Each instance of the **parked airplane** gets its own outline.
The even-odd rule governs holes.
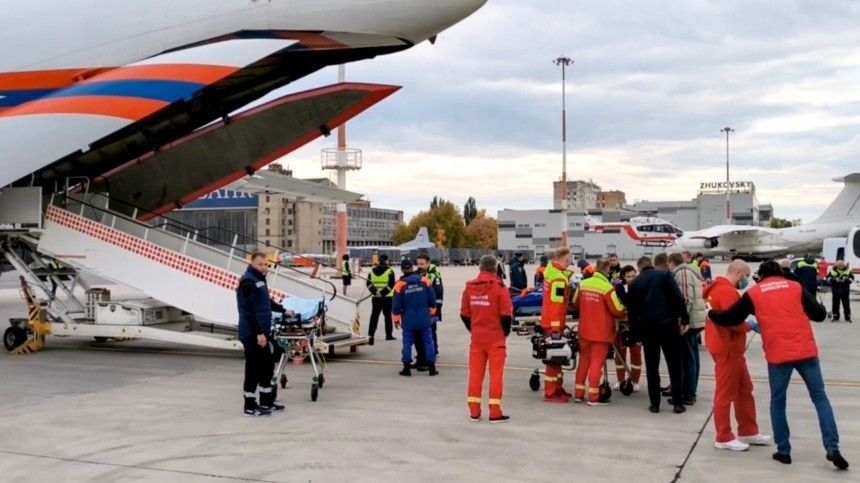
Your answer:
[[[837,182],[843,182],[845,186],[821,216],[811,223],[788,228],[777,229],[765,227],[738,225],[722,225],[694,232],[686,232],[672,248],[689,250],[712,255],[737,255],[755,257],[771,257],[789,254],[800,254],[819,251],[825,238],[834,237],[846,237],[851,230],[860,225],[860,173],[854,173],[833,180]]]
[[[331,130],[397,90],[394,86],[346,83],[286,96],[231,117],[231,113],[270,92],[325,67],[402,51],[435,36],[478,10],[487,0],[149,0],[145,2],[117,2],[109,0],[58,0],[35,2],[8,2],[0,19],[0,149],[0,186],[42,186],[47,193],[84,180],[90,188],[150,210],[148,215],[164,213],[241,178]]]
[[[683,236],[683,231],[671,223],[662,219],[650,217],[633,217],[627,222],[602,222],[587,215],[586,220],[586,230],[594,232],[613,233],[624,232],[634,243],[640,246],[646,246],[665,247],[673,245],[679,237]]]

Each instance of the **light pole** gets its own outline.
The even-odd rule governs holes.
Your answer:
[[[562,192],[563,192],[561,209],[562,213],[562,224],[561,247],[569,248],[568,237],[568,196],[567,173],[567,134],[566,111],[566,68],[575,62],[571,59],[565,56],[561,56],[553,61],[554,64],[561,67],[562,75],[562,145],[563,149],[562,158]]]
[[[736,131],[732,128],[727,126],[720,130],[726,134],[726,224],[731,225],[730,197],[730,182],[729,159],[729,138],[731,133]]]

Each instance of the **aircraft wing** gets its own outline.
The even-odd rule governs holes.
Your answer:
[[[709,239],[718,238],[731,235],[751,235],[758,234],[763,235],[772,233],[767,229],[762,227],[739,225],[720,225],[695,232],[690,234],[689,238],[694,239]]]
[[[356,34],[241,32],[235,35],[163,53],[130,65],[90,71],[65,73],[63,78],[45,79],[46,73],[23,72],[0,78],[0,94],[5,102],[0,113],[0,151],[4,154],[0,167],[0,186],[11,184],[62,185],[69,176],[93,178],[147,153],[156,152],[162,147],[219,118],[229,119],[229,114],[272,90],[331,64],[366,58],[408,47],[407,42],[398,39]],[[44,90],[27,89],[31,86],[42,86]],[[13,94],[27,92],[27,96]]]
[[[362,194],[327,186],[323,184],[291,177],[265,170],[261,170],[230,185],[225,187],[225,189],[257,194],[279,194],[286,195],[288,199],[295,201],[330,203],[338,202],[349,203],[356,202],[362,198]]]

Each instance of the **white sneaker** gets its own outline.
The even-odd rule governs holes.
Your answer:
[[[738,437],[738,440],[743,443],[750,445],[759,446],[766,446],[770,445],[772,441],[772,437],[767,435],[758,434],[751,436],[742,436]]]
[[[715,442],[714,444],[716,449],[722,449],[740,452],[749,450],[749,444],[740,441],[736,439],[725,443]]]
[[[594,401],[589,401],[586,403],[588,407],[589,406],[593,407],[606,406],[610,405],[610,403],[608,402]]]
[[[616,382],[612,387],[611,389],[614,391],[619,391],[620,389],[620,383],[618,382]]]
[[[640,392],[640,386],[638,383],[634,383],[633,385],[633,389],[634,393],[636,393]]]

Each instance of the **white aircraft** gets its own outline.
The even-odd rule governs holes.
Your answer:
[[[631,218],[628,222],[603,222],[587,215],[586,220],[586,229],[593,232],[612,233],[623,232],[636,244],[640,246],[666,247],[674,244],[683,235],[683,231],[668,221],[657,218],[640,216]]]
[[[834,237],[846,237],[851,230],[860,225],[860,173],[854,173],[833,180],[846,184],[836,198],[820,217],[811,223],[793,227],[778,229],[763,227],[739,225],[722,225],[694,232],[686,232],[672,248],[689,250],[711,255],[737,255],[755,257],[770,257],[819,251],[825,238]]]
[[[113,0],[40,0],[5,3],[0,22],[0,186],[42,186],[47,194],[74,183],[146,209],[149,217],[169,211],[252,173],[341,124],[396,91],[396,86],[346,83],[285,96],[236,115],[230,114],[268,93],[325,67],[401,51],[428,40],[477,11],[487,0],[155,0],[117,2]]]

